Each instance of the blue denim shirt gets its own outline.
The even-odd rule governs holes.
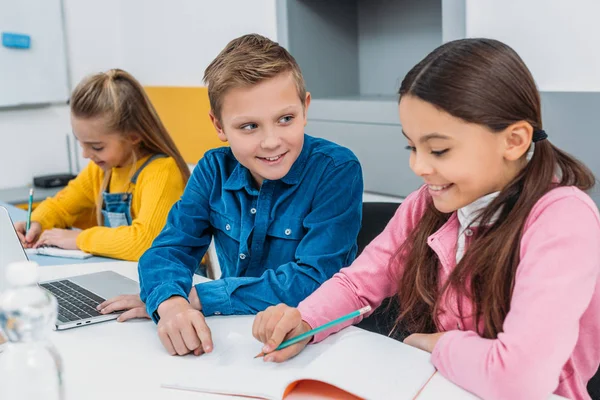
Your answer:
[[[187,299],[192,285],[192,278],[213,236],[222,272],[221,279],[195,285],[205,315],[253,314],[279,302],[295,306],[334,274],[354,260],[357,250],[356,242],[361,223],[363,184],[361,167],[356,157],[350,150],[328,141],[304,135],[303,149],[286,176],[276,181],[265,180],[258,191],[249,171],[236,160],[230,148],[224,147],[208,151],[195,168],[182,197],[171,210],[165,227],[139,261],[139,274],[142,300],[146,303],[148,314],[158,322],[157,308],[166,299],[178,295]]]

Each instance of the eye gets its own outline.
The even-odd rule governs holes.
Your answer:
[[[416,152],[416,147],[408,145],[404,147],[406,148],[405,149],[410,151],[412,152]]]
[[[91,146],[92,150],[97,151],[101,151],[105,148],[103,147],[96,147],[92,146],[92,148]]]
[[[248,131],[253,131],[251,130],[257,129],[258,125],[255,123],[251,123],[240,126],[240,129]]]
[[[294,118],[294,116],[292,115],[286,115],[288,116],[284,116],[279,119],[279,123],[286,124],[291,122]]]
[[[439,157],[446,153],[450,149],[446,149],[437,151],[432,150],[431,152],[434,156]]]

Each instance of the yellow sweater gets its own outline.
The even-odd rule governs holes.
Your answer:
[[[77,238],[77,246],[83,251],[98,255],[133,261],[137,261],[150,246],[165,224],[168,213],[175,202],[181,197],[184,187],[183,179],[174,159],[170,158],[155,159],[139,173],[137,184],[130,183],[131,167],[113,168],[108,191],[114,193],[130,191],[132,195],[131,211],[132,217],[132,226],[110,228],[96,225],[96,205],[104,175],[102,169],[92,162],[74,179],[54,197],[45,199],[32,213],[32,220],[40,223],[43,229],[78,227],[82,228],[91,227],[82,231]],[[147,160],[149,156],[139,159],[136,165],[136,170]]]

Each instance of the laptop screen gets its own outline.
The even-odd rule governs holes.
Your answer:
[[[0,206],[0,293],[7,287],[5,273],[7,265],[13,262],[24,261],[28,260],[27,256],[21,244],[13,225],[13,223],[6,208]]]

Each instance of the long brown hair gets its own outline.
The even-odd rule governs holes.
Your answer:
[[[575,186],[586,191],[595,184],[592,172],[581,163],[552,145],[548,139],[536,142],[533,157],[514,179],[480,215],[479,232],[444,285],[438,281],[439,267],[438,257],[428,245],[427,238],[447,222],[451,214],[444,214],[437,210],[430,201],[427,210],[404,244],[400,247],[390,262],[403,264],[404,271],[399,280],[398,302],[401,311],[396,324],[412,332],[433,333],[439,328],[438,318],[444,306],[440,304],[444,293],[450,289],[472,300],[476,327],[483,321],[483,331],[478,333],[486,338],[496,338],[509,311],[517,267],[520,262],[520,242],[526,220],[536,202],[555,186]],[[481,125],[499,133],[515,122],[526,121],[535,129],[542,129],[540,96],[531,73],[513,49],[499,41],[487,39],[464,39],[446,43],[429,54],[406,75],[399,90],[400,99],[404,96],[414,96],[464,121]],[[499,218],[493,218],[499,212]]]
[[[98,73],[86,78],[79,83],[71,95],[70,104],[71,112],[75,117],[84,119],[101,117],[106,119],[107,129],[125,136],[133,132],[137,133],[141,138],[139,150],[144,153],[155,154],[165,154],[174,159],[181,173],[184,185],[190,177],[189,169],[146,94],[142,86],[131,74],[119,69],[112,69],[106,72]],[[111,171],[107,171],[104,176],[101,190],[97,202],[97,221],[100,226],[102,222],[101,208],[102,204],[102,193],[107,187],[110,180]],[[132,168],[135,168],[137,159],[135,151],[132,155]]]

